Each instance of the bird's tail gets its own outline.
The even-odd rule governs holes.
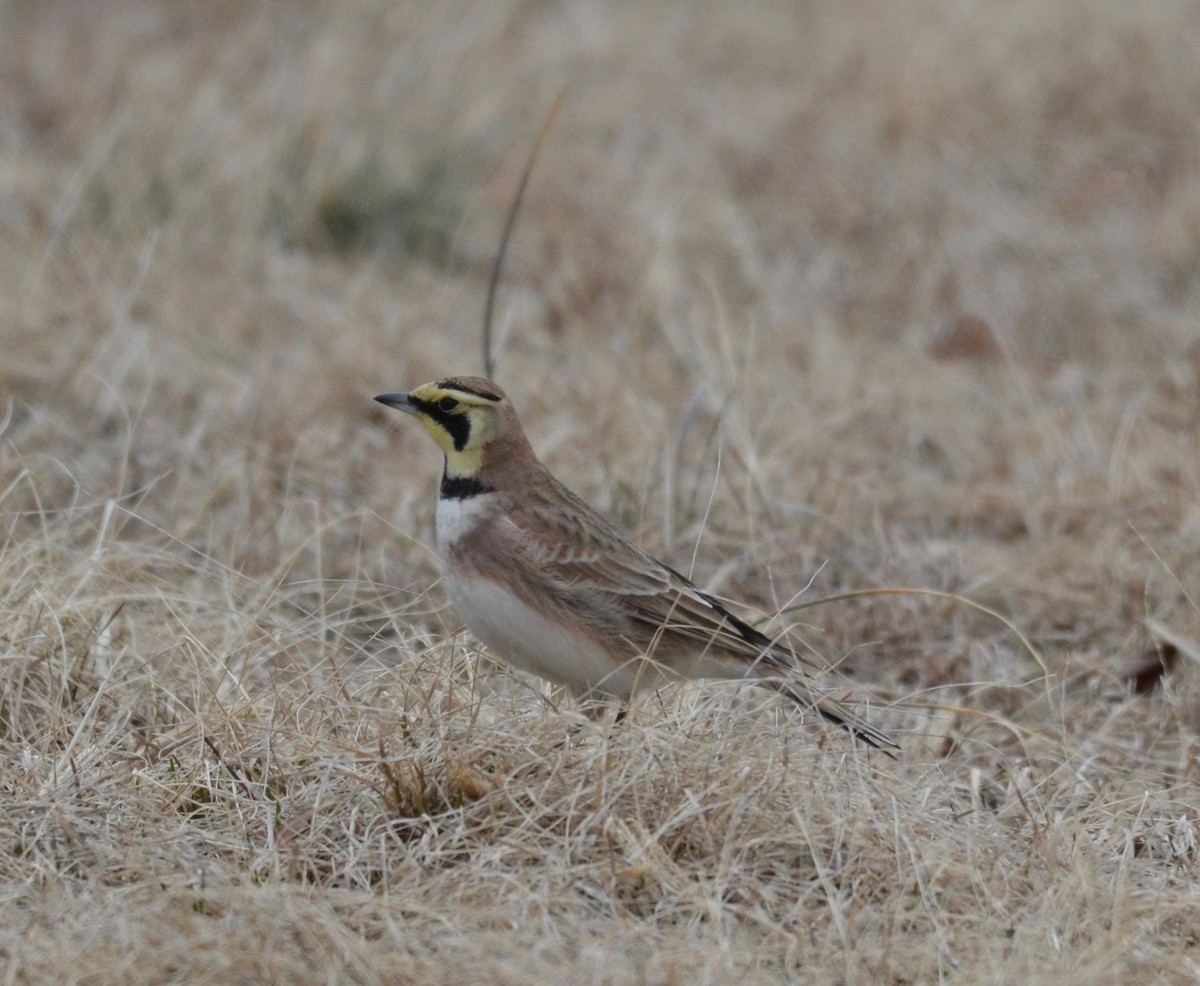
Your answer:
[[[895,759],[896,755],[892,750],[899,751],[901,746],[887,734],[874,727],[861,716],[812,686],[798,685],[794,682],[773,677],[762,679],[762,683],[768,685],[787,697],[801,707],[813,709],[828,721],[841,727],[857,739]]]

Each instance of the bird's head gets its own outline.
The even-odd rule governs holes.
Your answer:
[[[407,393],[399,392],[379,395],[374,400],[416,416],[446,455],[446,475],[452,478],[476,478],[485,467],[485,454],[491,446],[514,440],[524,447],[523,435],[508,398],[495,383],[481,377],[453,377],[420,386]]]

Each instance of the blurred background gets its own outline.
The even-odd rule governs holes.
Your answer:
[[[74,311],[67,300],[89,285],[128,293],[132,319],[225,356],[244,338],[324,337],[334,372],[358,372],[381,357],[353,354],[362,325],[390,323],[394,360],[404,360],[416,325],[393,309],[426,303],[427,359],[457,357],[475,337],[483,276],[530,140],[560,86],[569,92],[532,186],[503,295],[516,356],[534,354],[546,365],[612,352],[609,343],[659,345],[687,371],[703,360],[691,339],[707,324],[785,323],[799,345],[821,329],[948,357],[1009,355],[1045,373],[1064,361],[1151,357],[1194,336],[1197,299],[1197,15],[1193,4],[1164,2],[1136,9],[1087,0],[1052,4],[753,2],[741,5],[662,3],[289,3],[11,2],[1,5],[3,124],[6,324],[38,329],[38,317],[96,324],[113,310]]]

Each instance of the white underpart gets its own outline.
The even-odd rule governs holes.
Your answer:
[[[496,655],[518,668],[566,686],[577,695],[598,692],[628,698],[641,683],[638,679],[640,660],[618,661],[592,638],[565,624],[548,618],[516,596],[497,580],[475,576],[463,582],[450,574],[448,580],[454,605],[473,635]]]

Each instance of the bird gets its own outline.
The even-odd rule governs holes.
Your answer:
[[[726,604],[644,550],[552,475],[533,450],[510,399],[496,383],[478,376],[456,376],[419,386],[410,391],[379,394],[374,400],[415,417],[445,454],[436,513],[435,533],[452,604],[476,640],[515,668],[564,686],[584,702],[615,699],[624,702],[667,679],[747,680],[774,690],[847,730],[854,738],[889,754],[900,748],[896,741],[820,689],[812,672],[781,641],[772,639],[733,613]]]

